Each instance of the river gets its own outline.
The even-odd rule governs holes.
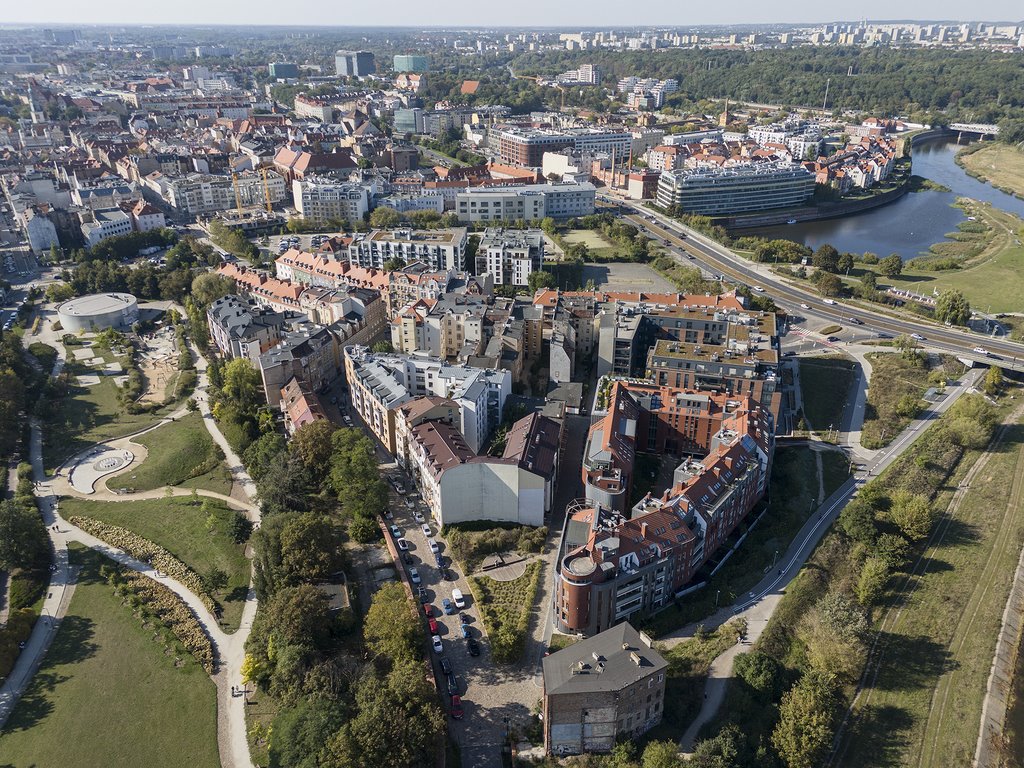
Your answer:
[[[994,206],[1024,218],[1024,202],[968,175],[954,162],[955,154],[963,147],[951,139],[937,139],[918,144],[913,151],[913,173],[948,187],[952,192],[925,191],[907,194],[895,202],[867,212],[842,218],[749,230],[744,230],[742,234],[755,234],[771,238],[787,238],[815,248],[829,242],[839,250],[859,253],[872,252],[882,257],[895,252],[907,260],[927,251],[930,245],[943,240],[945,234],[954,230],[965,218],[963,212],[951,205],[960,196],[990,203]]]

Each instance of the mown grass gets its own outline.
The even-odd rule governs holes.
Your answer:
[[[15,708],[0,738],[0,761],[19,768],[54,766],[81,768],[108,765],[178,768],[183,765],[205,768],[219,767],[216,720],[216,687],[189,653],[177,654],[181,665],[176,667],[175,654],[166,655],[162,644],[153,641],[154,629],[144,627],[128,605],[122,603],[98,573],[104,558],[88,550],[72,549],[72,562],[81,567],[70,608],[26,693]]]
[[[591,256],[595,258],[610,258],[617,253],[616,247],[599,232],[592,230],[575,230],[561,235],[561,240],[565,246],[581,243],[586,245]]]
[[[798,359],[804,415],[812,429],[825,430],[832,426],[840,428],[844,408],[849,400],[847,396],[857,376],[855,363],[847,359],[827,358],[809,358],[803,357]]]
[[[971,152],[961,152],[957,158],[958,164],[962,166],[972,175],[1008,193],[1024,197],[1024,151],[1013,145],[996,142],[991,142]]]
[[[65,497],[60,502],[61,515],[66,518],[79,515],[126,528],[160,545],[199,574],[205,577],[214,567],[228,574],[228,586],[215,596],[223,607],[223,624],[230,632],[238,626],[249,583],[250,565],[244,554],[244,545],[234,543],[230,533],[230,524],[236,513],[219,500],[201,498],[198,505],[187,497],[112,502],[101,502]]]
[[[139,491],[169,486],[179,486],[204,489],[230,495],[232,481],[230,473],[224,463],[222,451],[216,446],[205,425],[201,413],[195,412],[137,437],[132,441],[147,447],[147,458],[132,471],[121,474],[108,481],[108,488],[129,488]]]

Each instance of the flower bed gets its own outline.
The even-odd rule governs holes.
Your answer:
[[[219,607],[211,595],[204,589],[202,577],[162,547],[124,528],[107,524],[87,517],[73,516],[68,521],[90,534],[167,574],[184,585],[199,598],[210,612],[216,616],[219,612]]]

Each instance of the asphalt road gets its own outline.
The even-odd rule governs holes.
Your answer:
[[[798,314],[810,312],[824,319],[848,326],[850,317],[856,317],[864,323],[857,328],[862,331],[895,335],[916,333],[924,337],[923,346],[987,364],[997,363],[1002,368],[1024,371],[1024,344],[922,321],[893,317],[874,310],[837,303],[833,305],[825,304],[820,295],[783,281],[764,267],[758,268],[725,247],[684,226],[679,222],[630,201],[614,199],[614,203],[630,208],[637,213],[626,215],[630,222],[646,231],[659,241],[666,241],[676,249],[671,252],[683,265],[696,266],[692,261],[679,256],[678,250],[691,254],[705,266],[735,282],[752,287],[761,287],[786,310]],[[972,351],[976,347],[986,348],[992,356],[986,356]],[[805,303],[811,310],[802,310]]]

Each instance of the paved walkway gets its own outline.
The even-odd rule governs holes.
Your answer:
[[[82,543],[123,565],[161,582],[188,605],[212,641],[218,670],[212,677],[217,688],[218,714],[218,744],[222,768],[252,768],[245,721],[245,697],[233,695],[232,687],[242,687],[241,668],[245,653],[245,645],[257,610],[257,601],[251,582],[238,631],[228,635],[198,598],[183,585],[65,521],[59,515],[58,493],[73,490],[61,473],[51,480],[46,477],[42,460],[42,428],[33,420],[31,431],[31,461],[36,482],[36,496],[56,557],[53,573],[39,620],[7,679],[0,689],[0,730],[4,725],[41,662],[65,614],[73,592],[75,574],[69,569],[67,544],[73,541]],[[221,494],[199,491],[199,495],[209,495],[246,510],[246,515],[258,525],[261,513],[255,503],[255,485],[213,420],[206,394],[208,383],[205,360],[197,354],[199,374],[196,397],[211,435],[224,452],[234,477],[251,501],[246,503]],[[167,490],[159,489],[139,494],[114,494],[104,487],[102,491],[84,498],[115,502],[164,496]],[[51,375],[57,375],[63,366],[63,346],[58,339],[53,344],[59,352]],[[171,489],[175,495],[191,495],[190,489]]]
[[[899,457],[927,427],[973,386],[985,371],[975,370],[967,373],[956,386],[949,388],[947,397],[936,406],[925,411],[916,419],[886,448],[879,451],[862,472],[858,472],[831,495],[812,518],[805,523],[779,562],[780,567],[776,573],[770,573],[756,585],[752,591],[731,606],[722,608],[700,623],[709,631],[737,617],[747,621],[747,643],[754,645],[773,614],[787,587],[813,553],[819,542],[857,490],[873,476],[879,474]],[[707,695],[697,716],[684,735],[681,746],[687,752],[692,751],[693,740],[700,729],[714,717],[724,697],[724,691],[731,676],[733,660],[743,647],[735,644],[713,662],[705,688]],[[686,626],[662,639],[670,647],[692,638],[697,628],[697,623]]]

